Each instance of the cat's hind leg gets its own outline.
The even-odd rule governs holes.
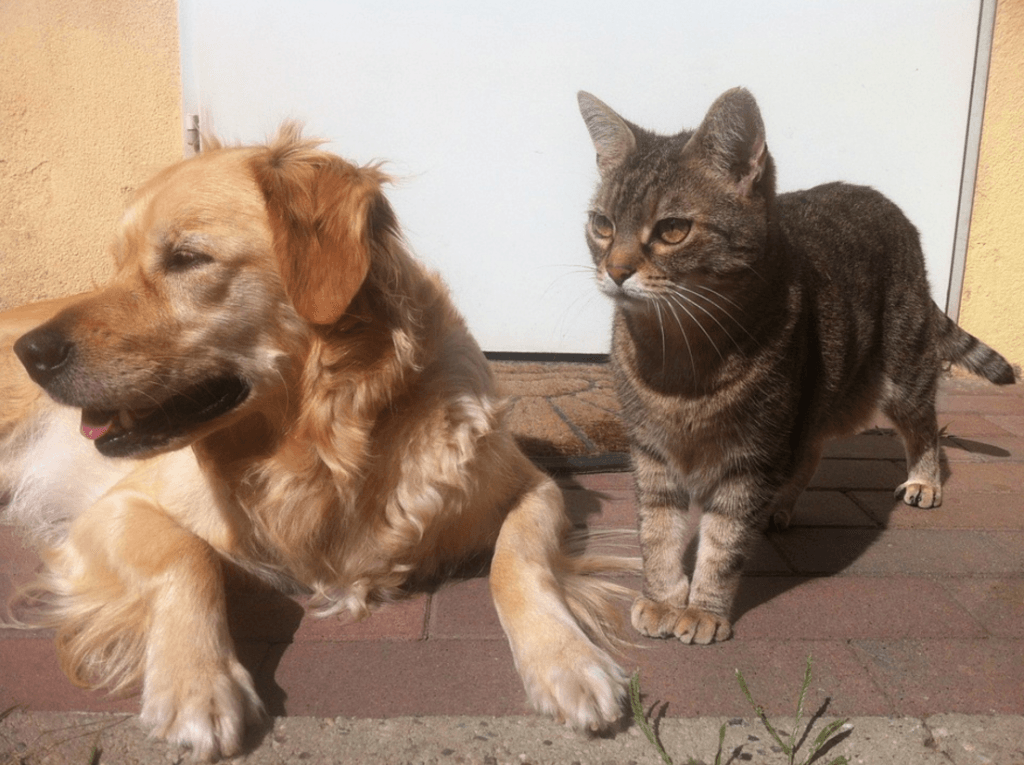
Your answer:
[[[896,489],[895,496],[902,499],[905,504],[922,508],[938,507],[942,501],[942,494],[938,428],[934,401],[937,384],[934,380],[930,384],[922,383],[915,386],[890,383],[881,407],[882,411],[892,422],[903,439],[909,478]]]
[[[638,503],[638,529],[643,561],[643,594],[635,599],[631,612],[631,621],[637,631],[648,637],[670,637],[675,635],[676,624],[688,601],[690,582],[684,570],[683,556],[688,539],[689,494],[680,487],[672,469],[661,456],[640,448],[633,447],[634,474]]]

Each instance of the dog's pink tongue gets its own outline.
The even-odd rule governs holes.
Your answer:
[[[110,428],[112,424],[112,420],[109,416],[105,416],[97,412],[91,412],[84,410],[82,411],[81,430],[82,434],[87,438],[91,440],[95,440],[103,436]]]

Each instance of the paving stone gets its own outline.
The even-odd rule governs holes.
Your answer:
[[[628,472],[614,473],[581,474],[572,477],[572,482],[577,486],[584,489],[597,492],[607,491],[628,492],[634,492],[633,476]]]
[[[894,708],[847,645],[833,641],[773,640],[732,640],[707,646],[685,645],[676,640],[646,640],[641,649],[630,655],[639,671],[645,709],[650,708],[654,716],[685,717],[713,715],[750,716],[753,711],[737,683],[736,669],[741,671],[756,702],[763,705],[770,716],[793,715],[803,679],[808,656],[812,656],[812,680],[805,703],[806,715],[819,710],[828,715],[869,714],[891,714]]]
[[[1024,663],[1021,659],[1021,641],[992,638],[985,640],[946,639],[887,641],[852,641],[852,646],[879,687],[883,688],[900,715],[925,716],[942,712],[970,714],[1024,714]]]
[[[955,436],[981,439],[988,436],[1010,435],[1007,430],[994,421],[991,416],[987,417],[979,414],[968,412],[939,412],[937,418],[937,422],[940,428],[950,435]]]
[[[813,527],[828,526],[863,527],[877,527],[877,522],[846,495],[838,491],[822,490],[807,490],[801,494],[796,501],[790,523],[791,527],[809,526]]]
[[[940,390],[937,400],[937,409],[940,415],[940,420],[942,414],[962,412],[976,414],[980,414],[984,416],[995,414],[1020,414],[1021,406],[1021,398],[1011,389],[1002,389],[1009,391],[1003,394],[999,388],[989,387],[990,393],[982,394],[974,392],[968,393],[954,393]]]
[[[1021,462],[1024,458],[1024,438],[1017,436],[1001,434],[970,437],[953,435],[944,439],[945,447],[943,453],[949,462],[986,462],[990,463]]]
[[[1024,463],[1020,462],[1001,461],[991,463],[971,464],[969,468],[964,463],[950,464],[950,473],[943,484],[944,503],[949,498],[961,499],[970,502],[974,494],[989,492],[1008,492],[1019,493],[1024,485]]]
[[[945,578],[936,580],[991,636],[1006,638],[1024,638],[1024,575],[1013,577]]]
[[[427,614],[431,597],[426,595],[420,595],[407,600],[384,604],[373,610],[366,618],[354,621],[346,615],[319,618],[311,612],[306,613],[294,635],[294,641],[354,641],[393,640],[406,641],[422,639],[425,635]]]
[[[897,499],[888,491],[851,492],[850,497],[881,525],[890,528],[949,529],[1024,529],[1024,493],[979,493],[968,499],[961,497],[944,498],[943,504],[937,508],[923,509],[909,506]]]
[[[742,582],[734,611],[735,639],[773,640],[782,641],[797,639],[809,640],[888,639],[959,637],[965,638],[986,636],[986,631],[958,601],[947,592],[942,584],[927,578],[895,576],[875,577],[849,577],[818,578],[780,577],[747,577]]]
[[[771,539],[791,566],[799,573],[820,575],[827,574],[862,575],[895,574],[926,575],[967,575],[1016,573],[1020,567],[1019,556],[997,544],[995,539],[980,531],[888,529],[876,531],[864,529],[798,529],[769,534]]]
[[[1003,415],[986,415],[985,419],[996,425],[1003,430],[1020,437],[1024,437],[1024,414],[1007,414]]]
[[[428,628],[429,639],[483,639],[506,640],[491,595],[488,578],[476,578],[445,585],[432,598]]]
[[[1012,563],[1012,572],[1024,574],[1024,532],[1016,531],[985,531],[982,536],[991,540],[1000,548],[999,558],[1008,557]]]
[[[0,525],[0,604],[6,604],[17,588],[25,585],[32,579],[33,575],[42,565],[38,553],[32,548],[26,545],[18,535],[13,527]]]
[[[64,711],[87,710],[101,712],[137,712],[139,702],[133,697],[114,698],[102,691],[93,691],[73,686],[60,668],[52,638],[37,637],[32,639],[0,640],[0,711],[16,705],[23,705],[31,711]]]
[[[831,441],[826,444],[823,455],[825,459],[869,459],[902,460],[906,457],[902,440],[892,431],[887,433],[861,434]]]
[[[809,488],[844,490],[896,488],[905,478],[905,469],[893,461],[879,460],[823,459],[809,484]]]
[[[567,511],[575,524],[596,528],[615,528],[636,529],[636,504],[632,491],[595,491],[580,489],[564,489],[563,494]]]
[[[461,714],[498,715],[517,715],[529,712],[521,682],[515,670],[507,643],[496,640],[460,640],[412,641],[301,642],[287,646],[276,663],[267,667],[260,678],[260,688],[274,682],[283,692],[283,711],[289,715],[372,717]]]

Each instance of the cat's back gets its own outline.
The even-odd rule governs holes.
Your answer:
[[[916,376],[911,367],[932,369],[936,309],[930,294],[918,231],[895,203],[873,188],[836,182],[777,197],[781,243],[801,282],[809,341],[822,400],[829,407],[861,396],[855,391],[871,391],[881,378]]]
[[[918,231],[895,203],[874,188],[841,182],[835,182],[781,195],[777,198],[777,209],[785,246],[792,256],[804,260],[810,268],[841,289],[856,289],[893,280],[909,280],[917,286],[925,286],[925,272]]]

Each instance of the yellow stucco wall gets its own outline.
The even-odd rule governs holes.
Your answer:
[[[82,291],[106,280],[112,267],[106,248],[128,192],[156,170],[182,156],[177,9],[176,0],[0,0],[0,307]]]
[[[1000,0],[998,4],[984,116],[983,129],[959,321],[962,326],[998,350],[1019,369],[1024,363],[1024,237],[1020,234],[1024,221],[1024,43],[1024,3],[1019,0]]]

